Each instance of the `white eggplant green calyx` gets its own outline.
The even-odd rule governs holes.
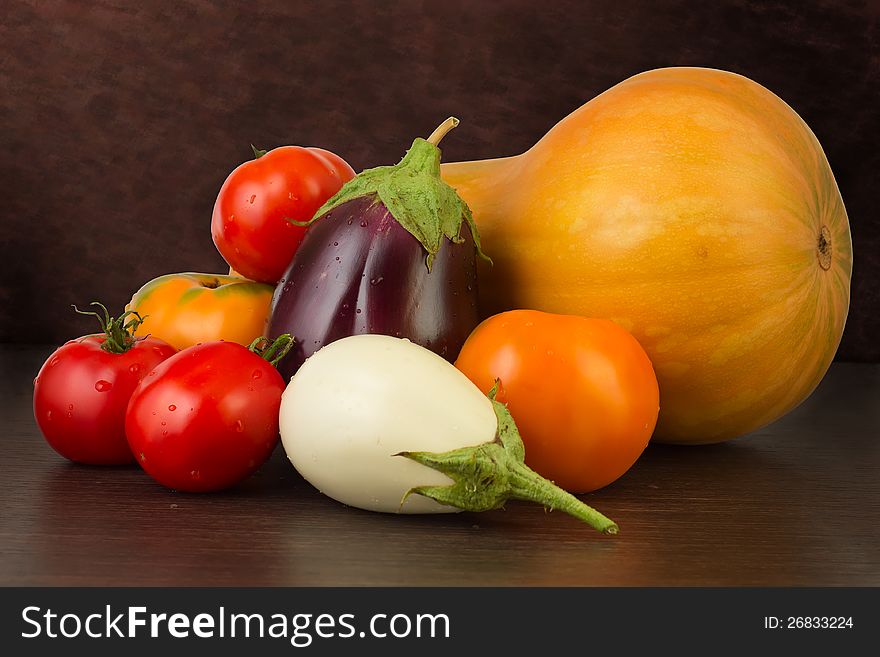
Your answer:
[[[402,452],[398,454],[443,473],[453,480],[454,484],[442,486],[415,486],[405,494],[404,499],[412,494],[423,495],[443,504],[469,511],[483,511],[501,508],[508,499],[517,499],[539,503],[552,510],[556,509],[566,512],[605,534],[617,534],[619,529],[616,523],[532,470],[524,464],[525,452],[524,445],[511,415],[505,405],[494,399],[499,381],[488,394],[499,424],[495,441],[442,453],[418,452]]]
[[[429,272],[445,238],[458,245],[464,241],[460,234],[463,221],[468,225],[478,255],[489,262],[490,258],[483,253],[478,230],[469,207],[453,188],[442,179],[440,171],[441,151],[438,144],[447,133],[460,124],[457,118],[449,117],[426,139],[417,137],[398,165],[381,166],[365,170],[348,182],[318,210],[309,221],[291,223],[308,226],[341,205],[366,196],[384,205],[398,223],[421,243],[426,253],[426,264]]]
[[[280,436],[288,458],[303,477],[323,493],[344,504],[368,510],[391,513],[438,513],[465,510],[479,511],[499,508],[509,497],[530,500],[571,514],[603,532],[616,533],[616,524],[532,471],[524,463],[524,447],[506,407],[489,399],[465,375],[440,356],[405,339],[375,334],[361,334],[337,340],[311,355],[293,377],[283,395],[280,410]]]

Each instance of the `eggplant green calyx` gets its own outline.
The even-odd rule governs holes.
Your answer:
[[[104,341],[101,345],[101,349],[109,353],[120,354],[127,352],[142,338],[137,338],[134,334],[146,318],[134,310],[127,310],[118,317],[112,317],[106,307],[98,302],[92,302],[88,305],[99,307],[103,313],[92,311],[81,311],[76,305],[72,306],[75,312],[84,315],[90,315],[96,317],[100,324],[105,337]]]
[[[537,502],[552,510],[558,508],[605,534],[617,534],[619,529],[616,523],[533,471],[524,463],[525,449],[514,421],[506,407],[494,398],[498,382],[489,395],[498,423],[495,441],[441,453],[419,452],[402,452],[398,454],[447,475],[455,483],[445,486],[421,486],[410,489],[403,497],[401,504],[412,494],[422,495],[444,504],[468,511],[478,512],[501,508],[509,498]]]
[[[285,333],[272,340],[263,336],[257,338],[248,346],[248,350],[254,353],[263,359],[269,362],[273,367],[277,367],[281,360],[287,356],[295,344],[295,338],[289,334]]]
[[[402,227],[418,239],[427,252],[426,264],[430,272],[436,254],[440,248],[444,237],[455,243],[462,243],[461,231],[462,221],[466,222],[479,256],[491,263],[491,259],[482,251],[479,234],[470,209],[454,189],[442,180],[440,172],[441,152],[437,144],[447,132],[458,124],[458,120],[451,116],[427,139],[417,138],[398,165],[382,166],[365,170],[347,183],[316,212],[312,219],[306,222],[289,221],[301,226],[308,226],[336,207],[360,197],[369,196],[382,203]]]

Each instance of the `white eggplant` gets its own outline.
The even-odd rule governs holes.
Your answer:
[[[523,463],[524,447],[512,419],[504,406],[483,394],[470,380],[440,356],[405,339],[367,334],[344,338],[325,346],[307,360],[290,382],[282,397],[280,416],[281,439],[288,458],[303,477],[323,493],[347,505],[374,511],[400,513],[431,513],[463,510],[482,511],[501,507],[510,498],[530,500],[568,512],[603,532],[617,533],[615,523],[532,471]]]

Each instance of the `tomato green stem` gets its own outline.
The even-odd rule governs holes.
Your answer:
[[[71,306],[78,314],[96,316],[106,337],[100,348],[108,353],[121,354],[131,349],[138,340],[134,335],[138,327],[142,324],[146,317],[133,310],[127,310],[117,318],[112,317],[106,307],[98,302],[91,302],[90,305],[99,307],[102,311],[103,315],[95,311],[81,311],[75,305]]]
[[[295,338],[289,334],[282,334],[273,341],[266,337],[262,336],[257,338],[249,345],[248,349],[265,360],[267,360],[272,366],[276,367],[281,360],[286,357],[295,344]]]

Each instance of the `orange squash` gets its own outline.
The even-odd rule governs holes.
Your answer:
[[[823,150],[811,130],[787,104],[759,84],[733,73],[699,68],[669,68],[645,72],[618,84],[563,119],[527,152],[515,157],[443,165],[443,176],[469,204],[494,267],[483,267],[479,281],[483,314],[523,308],[612,319],[637,337],[651,358],[659,380],[661,409],[654,440],[677,443],[713,443],[745,434],[780,417],[806,398],[823,377],[836,351],[848,311],[852,257],[849,225],[843,202]]]

